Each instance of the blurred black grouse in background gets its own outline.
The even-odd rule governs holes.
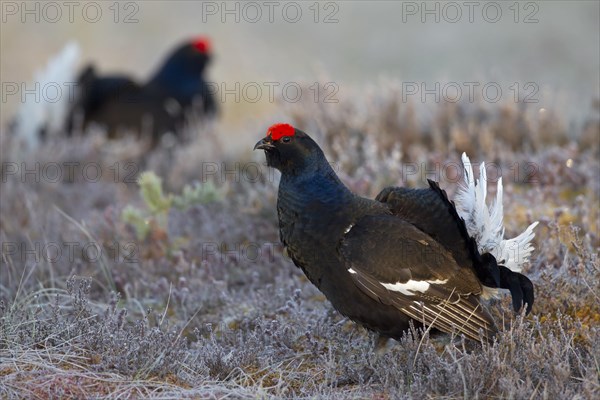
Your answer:
[[[107,129],[109,137],[116,137],[126,132],[132,132],[144,138],[150,137],[155,145],[165,133],[180,133],[191,110],[202,117],[213,116],[217,111],[217,106],[207,83],[204,79],[203,74],[211,59],[211,51],[209,39],[205,37],[200,37],[183,44],[173,51],[151,79],[141,85],[125,75],[97,76],[93,66],[86,67],[78,78],[76,98],[67,117],[67,131],[71,132],[76,129],[85,129],[93,123]]]
[[[428,189],[387,188],[373,200],[356,196],[340,181],[319,147],[307,134],[287,124],[276,124],[269,129],[266,137],[257,143],[255,149],[264,149],[268,165],[281,171],[277,207],[281,240],[293,261],[324,294],[340,313],[385,337],[400,338],[409,327],[409,320],[417,327],[425,325],[444,332],[458,332],[473,340],[491,340],[497,331],[494,322],[479,300],[485,286],[510,289],[516,312],[525,304],[529,313],[533,303],[533,286],[529,279],[498,264],[492,254],[480,254],[474,239],[469,236],[465,223],[459,216],[454,205],[434,181],[429,181]]]

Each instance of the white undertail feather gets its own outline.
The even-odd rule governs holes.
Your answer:
[[[64,128],[64,124],[69,108],[69,98],[75,92],[76,76],[80,53],[80,47],[74,42],[69,42],[59,53],[49,60],[43,69],[36,71],[33,82],[27,85],[28,90],[35,88],[36,96],[30,95],[24,96],[24,101],[17,112],[16,133],[26,143],[30,149],[34,149],[38,146],[40,129],[44,128],[50,133],[54,133]],[[58,87],[61,92],[56,92]]]
[[[476,239],[480,253],[489,252],[495,257],[499,264],[503,265],[513,271],[520,272],[524,264],[528,261],[531,254],[534,249],[531,242],[535,235],[533,231],[539,222],[534,222],[522,233],[515,238],[509,239],[504,238],[505,231],[503,225],[503,193],[502,178],[498,179],[496,198],[488,208],[486,201],[487,193],[487,180],[485,164],[481,162],[479,179],[475,180],[471,162],[467,155],[463,152],[462,159],[465,175],[466,186],[461,188],[456,197],[456,204],[458,213],[465,221],[469,235]],[[487,295],[494,295],[498,292],[491,289]]]

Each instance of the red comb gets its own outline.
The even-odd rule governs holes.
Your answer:
[[[199,52],[204,53],[209,53],[211,49],[211,45],[210,40],[206,37],[200,37],[195,39],[192,43],[192,44]]]
[[[278,123],[271,126],[267,131],[267,136],[270,135],[272,140],[278,140],[282,137],[287,136],[294,136],[295,132],[295,128],[292,125],[283,123]]]

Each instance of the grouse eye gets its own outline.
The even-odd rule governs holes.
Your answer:
[[[289,143],[291,141],[291,137],[287,136],[284,136],[282,139],[283,142],[285,143]]]

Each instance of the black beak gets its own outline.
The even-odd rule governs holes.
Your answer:
[[[274,149],[275,147],[272,143],[270,137],[266,137],[257,142],[253,150],[261,149],[263,150],[267,150]]]

